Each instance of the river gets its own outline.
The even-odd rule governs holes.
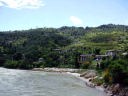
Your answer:
[[[107,95],[103,92],[94,88],[87,87],[84,82],[85,81],[80,80],[80,79],[68,74],[64,73],[54,73],[38,71],[22,70],[16,70],[10,69],[0,68],[0,96],[105,96]]]

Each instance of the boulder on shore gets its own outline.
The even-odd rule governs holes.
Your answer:
[[[95,70],[89,70],[85,72],[80,75],[80,77],[90,78],[94,78],[97,74]]]

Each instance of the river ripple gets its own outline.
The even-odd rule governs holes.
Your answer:
[[[34,71],[18,70],[14,70],[10,69],[0,68],[0,96],[106,96],[106,94],[104,92],[97,90],[94,88],[87,87],[84,82],[80,80],[80,79],[70,75],[62,73],[56,73],[44,72]]]

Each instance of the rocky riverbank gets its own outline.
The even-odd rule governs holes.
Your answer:
[[[116,84],[111,85],[101,84],[97,84],[92,81],[97,78],[103,79],[102,77],[98,77],[97,72],[94,70],[88,70],[81,74],[77,72],[79,72],[83,70],[81,69],[77,69],[63,68],[35,68],[31,70],[35,71],[39,71],[52,72],[60,72],[60,73],[64,72],[68,74],[72,75],[78,78],[79,78],[84,81],[86,85],[92,88],[95,88],[99,90],[104,91],[106,92],[108,96],[128,96],[128,88],[124,87],[120,86],[122,85]]]
[[[64,72],[66,73],[74,76],[84,81],[86,85],[92,88],[95,88],[99,90],[104,91],[104,88],[101,86],[95,86],[97,85],[91,82],[91,81],[95,76],[96,78],[97,73],[96,75],[96,71],[92,70],[88,70],[85,72],[81,74],[77,72],[81,72],[83,70],[81,69],[77,69],[63,68],[34,68],[33,71],[39,71],[52,72],[61,72],[59,73]]]
[[[128,87],[121,86],[120,84],[111,84],[113,85],[109,85],[105,88],[105,92],[108,94],[110,95],[108,96],[128,96]]]
[[[108,96],[128,96],[128,87],[125,87],[119,84],[114,84],[110,85],[104,84],[104,83],[99,85],[97,82],[97,84],[92,81],[97,78],[104,79],[102,77],[98,77],[97,74],[98,73],[94,70],[89,70],[80,75],[80,77],[83,77],[85,79],[86,83],[86,85],[91,87],[94,88],[99,89],[106,92]]]
[[[124,87],[119,84],[114,84],[110,85],[102,84],[100,85],[93,82],[93,81],[95,78],[99,78],[97,75],[97,72],[94,70],[87,70],[87,71],[81,74],[77,73],[75,73],[67,72],[67,73],[77,77],[84,81],[86,85],[92,88],[95,88],[102,91],[107,92],[105,93],[109,96],[128,96],[128,87]],[[102,78],[100,76],[101,80]]]
[[[68,74],[72,75],[84,81],[86,85],[92,88],[95,88],[99,90],[104,91],[104,90],[103,86],[98,86],[90,81],[95,78],[97,76],[96,71],[92,70],[88,70],[85,72],[81,74],[77,72],[81,72],[83,70],[81,69],[77,69],[63,68],[35,68],[31,70],[35,71],[39,71],[52,72],[58,72],[63,73],[64,72]]]

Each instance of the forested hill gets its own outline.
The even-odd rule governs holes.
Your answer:
[[[26,30],[18,31],[14,31],[0,32],[0,61],[1,66],[5,66],[6,67],[10,66],[8,62],[11,62],[11,60],[15,61],[15,63],[20,61],[21,65],[15,65],[10,67],[26,68],[26,66],[29,68],[35,66],[30,64],[34,62],[37,62],[41,57],[44,61],[44,64],[38,65],[38,67],[42,65],[42,66],[51,67],[65,67],[63,66],[70,67],[74,67],[75,60],[75,56],[77,53],[81,54],[90,53],[95,51],[98,47],[101,51],[102,54],[105,50],[112,49],[119,49],[127,51],[128,49],[128,26],[122,25],[117,25],[110,24],[106,25],[102,25],[98,27],[85,27],[87,28],[79,27],[72,27],[64,26],[60,28],[41,28]],[[26,64],[27,61],[30,65],[26,65],[22,65],[22,63]],[[61,54],[57,51],[60,51],[64,54]],[[59,62],[62,61],[64,62]]]
[[[24,54],[26,58],[32,60],[30,61],[35,61],[43,55],[47,55],[49,51],[50,52],[53,49],[58,48],[69,45],[71,42],[71,41],[68,37],[60,35],[61,34],[58,34],[57,30],[52,28],[40,28],[36,29],[33,29],[22,31],[4,32],[1,32],[0,35],[0,53],[3,54],[9,54],[6,56],[11,56],[7,58],[9,58],[16,54],[16,53],[20,53]]]

